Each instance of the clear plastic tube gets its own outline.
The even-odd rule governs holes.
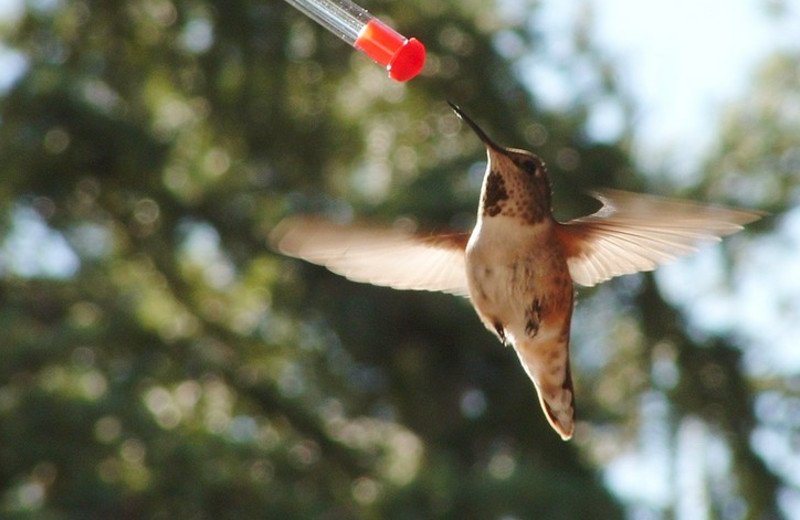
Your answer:
[[[285,0],[290,4],[314,20],[334,34],[359,50],[387,69],[391,78],[400,81],[408,81],[417,75],[423,68],[425,59],[425,47],[415,38],[408,39],[371,15],[364,9],[348,0]]]
[[[334,0],[285,0],[290,4],[342,39],[347,43],[354,46],[361,30],[373,17],[364,9],[359,6],[348,1]]]

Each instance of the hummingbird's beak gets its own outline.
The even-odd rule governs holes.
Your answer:
[[[458,117],[466,123],[486,146],[496,151],[504,151],[505,149],[497,144],[492,140],[488,136],[459,106],[448,100],[448,103]]]

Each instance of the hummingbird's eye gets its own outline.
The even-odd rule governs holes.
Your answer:
[[[517,161],[517,165],[527,173],[532,176],[538,176],[541,170],[541,162],[531,157],[524,157]]]

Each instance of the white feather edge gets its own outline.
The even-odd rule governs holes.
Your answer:
[[[437,291],[463,296],[468,295],[464,248],[458,244],[461,239],[459,235],[420,237],[408,232],[393,229],[339,224],[316,217],[303,216],[286,218],[270,234],[270,242],[280,253],[322,266],[353,281],[399,289]]]
[[[604,190],[592,194],[604,204],[598,212],[560,225],[559,231],[567,242],[575,244],[572,248],[568,247],[567,263],[574,282],[586,286],[592,286],[616,276],[655,269],[659,265],[696,251],[698,246],[704,243],[719,241],[721,237],[737,232],[746,224],[758,219],[764,214],[759,212],[673,199],[669,199],[615,190]]]

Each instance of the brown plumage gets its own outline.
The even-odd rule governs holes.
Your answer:
[[[532,153],[498,146],[454,104],[453,109],[476,133],[487,147],[488,163],[482,188],[477,222],[471,234],[419,235],[401,230],[355,225],[343,225],[313,217],[290,217],[279,224],[269,238],[279,252],[320,265],[351,280],[402,289],[438,291],[469,297],[483,324],[505,344],[512,345],[535,388],[548,421],[564,440],[571,438],[574,428],[574,393],[569,363],[569,335],[573,304],[573,282],[588,287],[619,275],[651,270],[658,265],[696,250],[698,244],[716,241],[760,217],[758,212],[708,205],[611,190],[594,194],[604,205],[597,213],[561,224],[553,219],[550,206],[550,186],[543,160]]]

